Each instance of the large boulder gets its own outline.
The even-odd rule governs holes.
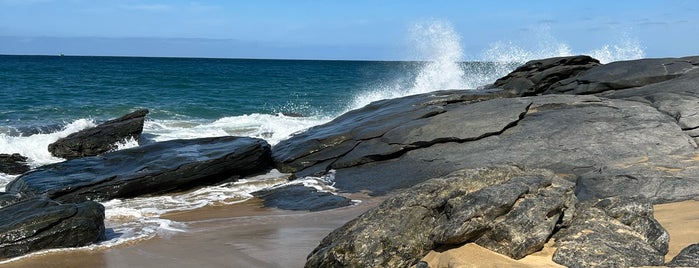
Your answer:
[[[263,140],[251,138],[226,136],[222,137],[167,141],[109,153],[98,156],[75,159],[38,168],[15,179],[6,186],[6,191],[20,194],[25,197],[43,195],[61,201],[106,200],[116,198],[126,198],[152,194],[159,194],[189,189],[200,186],[213,184],[268,170],[271,164],[270,153],[270,146]]]
[[[662,265],[668,250],[669,234],[653,217],[653,205],[647,200],[615,197],[600,200],[584,202],[577,205],[575,215],[572,221],[568,227],[554,236],[556,250],[553,256],[554,261],[568,267],[621,267]]]
[[[582,73],[592,68],[600,65],[599,61],[588,56],[580,55],[581,56],[560,57],[550,58],[530,61],[517,68],[506,76],[495,81],[493,87],[507,90],[519,96],[528,96],[540,94],[548,91],[552,85],[563,80],[573,79]]]
[[[643,86],[670,80],[692,73],[699,73],[699,56],[674,58],[643,59],[637,60],[613,62],[593,68],[577,76],[562,80],[550,86],[543,94],[593,94],[611,90],[618,90]]]
[[[0,258],[9,258],[44,249],[85,246],[105,239],[104,214],[104,207],[99,203],[92,201],[87,201],[79,203],[70,203],[64,204],[41,197],[36,197],[23,200],[8,206],[0,208]]]
[[[60,139],[53,143],[49,144],[48,149],[53,156],[69,159],[90,156],[94,156],[111,151],[117,148],[117,143],[130,139],[138,141],[142,132],[145,118],[149,111],[145,108],[128,114],[116,119],[107,121],[95,127],[82,130]]]
[[[11,175],[16,175],[24,173],[31,169],[27,163],[27,157],[21,155],[16,153],[13,154],[0,154],[0,173],[3,173]]]
[[[699,194],[699,170],[693,167],[697,161],[696,143],[682,129],[675,118],[651,106],[633,100],[604,98],[595,96],[551,95],[514,98],[500,98],[508,94],[465,91],[441,91],[372,103],[366,107],[349,112],[326,124],[312,128],[276,145],[273,154],[276,166],[284,172],[294,172],[298,176],[321,175],[335,169],[335,187],[350,192],[368,190],[377,195],[384,194],[397,189],[406,188],[431,178],[442,176],[459,169],[516,163],[524,166],[546,168],[562,174],[569,174],[571,181],[584,174],[590,183],[579,183],[576,191],[584,193],[588,200],[617,194],[606,190],[612,187],[623,195],[641,195],[657,201],[669,201],[687,199]],[[627,167],[635,182],[629,185],[623,185],[613,179]],[[699,87],[687,90],[699,91]]]
[[[533,252],[540,250],[559,224],[568,222],[573,215],[569,210],[574,205],[573,184],[557,177],[551,171],[536,169],[529,170],[511,166],[488,168],[460,170],[442,178],[434,179],[415,186],[388,199],[376,208],[370,210],[329,234],[308,257],[306,267],[408,267],[415,264],[430,250],[453,247],[472,242],[514,258],[521,258]]]

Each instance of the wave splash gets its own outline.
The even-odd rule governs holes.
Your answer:
[[[356,96],[349,108],[356,109],[378,100],[398,97],[429,92],[438,90],[462,88],[467,83],[464,79],[465,71],[462,67],[463,55],[463,50],[461,46],[461,38],[451,24],[445,21],[437,20],[417,23],[410,28],[410,44],[416,54],[414,57],[426,61],[419,63],[417,74],[407,74],[415,77],[382,84],[376,88],[363,92]]]

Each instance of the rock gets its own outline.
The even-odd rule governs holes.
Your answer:
[[[4,207],[11,204],[15,203],[20,200],[21,200],[21,195],[17,194],[19,193],[14,193],[0,192],[0,208]]]
[[[6,186],[6,191],[20,193],[23,197],[43,195],[59,201],[107,200],[115,198],[124,198],[173,192],[235,179],[243,176],[268,170],[271,163],[269,146],[264,140],[250,138],[229,136],[223,137],[167,141],[109,153],[98,156],[75,159],[38,168],[15,179]]]
[[[349,112],[326,124],[312,128],[276,145],[273,154],[277,168],[285,172],[295,172],[297,177],[322,175],[330,170],[336,170],[334,186],[342,191],[353,192],[367,190],[377,196],[399,189],[406,188],[431,178],[442,176],[459,169],[516,163],[529,167],[550,169],[561,174],[568,174],[570,180],[596,172],[596,178],[613,178],[628,166],[628,174],[638,179],[636,184],[629,188],[614,180],[599,179],[585,183],[578,183],[578,192],[585,192],[588,199],[608,196],[606,189],[621,190],[623,195],[641,195],[659,202],[682,200],[699,194],[699,170],[693,167],[698,161],[696,143],[684,132],[675,119],[649,105],[626,99],[609,99],[595,96],[551,95],[514,98],[502,98],[510,93],[499,92],[441,91],[372,103],[363,108]]]
[[[556,250],[553,256],[553,261],[568,267],[622,267],[662,265],[668,250],[669,234],[653,217],[653,208],[649,200],[620,197],[599,200],[585,202],[578,204],[573,220],[568,227],[554,236]]]
[[[138,141],[143,129],[144,120],[149,111],[146,109],[142,109],[123,116],[119,118],[105,122],[95,127],[86,129],[69,135],[49,145],[48,149],[53,156],[69,159],[90,156],[95,156],[116,149],[116,143],[131,139]]]
[[[36,197],[27,199],[5,207],[0,208],[0,258],[6,258],[15,257],[35,251],[46,249],[85,246],[105,239],[104,214],[104,207],[99,203],[92,201],[87,201],[75,204],[74,203],[62,204],[43,197]]]
[[[696,84],[699,83],[699,72],[692,72],[673,79],[644,86],[619,90],[607,91],[597,95],[608,98],[625,99],[644,103],[653,107],[673,118],[686,134],[694,138],[696,142],[699,142],[699,114],[696,107],[699,103],[699,90],[696,89]]]
[[[308,257],[306,267],[408,267],[417,263],[428,251],[455,247],[474,241],[482,246],[514,258],[519,258],[541,249],[558,224],[569,221],[572,214],[566,211],[574,205],[573,184],[557,177],[550,171],[537,169],[527,170],[512,166],[461,170],[441,178],[433,179],[415,186],[388,199],[376,208],[370,210],[329,234]]]
[[[27,162],[27,157],[21,155],[16,153],[12,154],[0,154],[0,173],[3,173],[11,175],[15,175],[22,174],[30,170],[30,168]]]
[[[263,199],[264,207],[273,207],[288,210],[296,210],[319,211],[348,206],[352,204],[351,199],[323,191],[319,191],[315,188],[302,185],[285,185],[285,186],[270,188],[251,193],[254,196]]]
[[[519,96],[530,96],[540,94],[548,91],[550,87],[561,80],[572,79],[576,77],[581,73],[599,65],[599,61],[588,56],[580,55],[581,56],[560,57],[537,60],[530,61],[519,67],[506,76],[496,80],[493,86],[497,88],[501,88],[510,91]]]
[[[692,244],[684,249],[668,263],[666,265],[670,267],[699,267],[699,244]]]
[[[599,93],[610,90],[617,90],[638,87],[670,80],[687,74],[699,72],[699,57],[672,58],[646,59],[627,61],[618,61],[595,67],[577,76],[557,82],[551,85],[543,94],[558,94],[562,93],[571,94],[592,94]]]

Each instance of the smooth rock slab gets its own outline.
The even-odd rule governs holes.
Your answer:
[[[348,206],[352,204],[351,199],[327,192],[319,191],[315,188],[302,185],[285,185],[287,186],[275,187],[270,189],[266,189],[252,193],[253,196],[263,199],[263,203],[265,207],[273,207],[288,210],[296,210],[319,211]]]
[[[222,137],[166,141],[91,157],[80,158],[38,168],[15,179],[6,186],[6,191],[20,193],[23,197],[42,195],[61,201],[105,200],[168,193],[217,183],[268,170],[271,164],[270,147],[264,140],[242,137],[228,137]]]
[[[95,127],[82,130],[60,139],[53,143],[49,144],[48,149],[53,156],[69,159],[90,156],[95,156],[116,149],[117,142],[123,142],[128,139],[133,139],[138,141],[143,129],[144,120],[149,111],[146,109],[142,109],[103,123]]]
[[[85,246],[105,239],[104,214],[104,207],[97,202],[89,201],[75,204],[71,203],[65,204],[50,200],[44,197],[39,197],[23,200],[0,209],[0,258],[8,258],[23,255],[35,251],[46,249]]]
[[[576,208],[575,215],[569,227],[554,235],[556,251],[553,256],[554,261],[568,267],[621,267],[662,265],[668,250],[669,234],[653,217],[652,203],[645,199],[639,199],[623,197],[616,197],[580,203]]]
[[[536,169],[527,171],[517,167],[496,167],[489,168],[460,170],[442,178],[433,179],[415,186],[388,199],[376,208],[370,210],[329,234],[308,257],[306,267],[408,267],[415,264],[429,251],[455,247],[474,241],[482,246],[514,258],[520,258],[541,249],[556,227],[557,223],[569,221],[572,214],[565,211],[574,206],[573,184],[557,177],[551,171]]]

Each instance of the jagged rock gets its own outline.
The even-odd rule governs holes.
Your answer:
[[[442,178],[433,179],[415,186],[388,199],[376,208],[370,210],[329,234],[308,257],[306,267],[406,267],[416,264],[429,250],[453,247],[472,242],[514,258],[521,258],[530,253],[540,250],[558,223],[570,221],[571,214],[568,210],[574,205],[575,199],[572,190],[573,184],[557,177],[551,171],[537,169],[529,170],[511,166],[460,170]]]
[[[30,170],[30,168],[27,162],[27,157],[21,155],[16,153],[12,154],[0,154],[0,173],[3,173],[11,175],[15,175],[22,174]]]
[[[670,267],[699,267],[699,244],[693,244],[683,249],[677,256],[676,256],[669,262],[666,265]]]
[[[643,86],[670,80],[691,73],[699,73],[699,57],[672,58],[646,59],[627,61],[622,61],[614,62],[593,68],[575,77],[559,81],[549,87],[545,94],[558,94],[562,93],[571,94],[592,94],[599,93],[610,90],[617,90]]]
[[[138,140],[142,132],[145,118],[149,111],[146,109],[142,109],[123,116],[119,118],[105,122],[95,127],[86,129],[69,135],[53,143],[49,144],[48,149],[53,156],[69,159],[90,156],[95,156],[116,149],[117,142],[123,142],[128,139]]]
[[[501,88],[510,91],[519,96],[530,96],[540,94],[546,92],[553,85],[561,80],[572,79],[576,77],[581,73],[599,65],[599,61],[588,56],[580,55],[581,56],[559,57],[530,61],[519,67],[506,76],[496,80],[493,86],[497,88]]]
[[[323,174],[331,169],[336,170],[334,186],[343,191],[353,192],[367,190],[378,196],[400,188],[406,188],[431,178],[442,176],[459,169],[516,163],[526,166],[551,169],[558,173],[570,175],[570,179],[595,172],[598,178],[609,178],[618,174],[617,170],[647,158],[643,164],[633,165],[633,174],[639,185],[623,188],[623,195],[640,195],[659,201],[682,200],[699,193],[699,170],[691,168],[698,160],[695,142],[680,128],[675,119],[653,107],[629,100],[600,98],[596,96],[552,95],[511,98],[499,98],[483,93],[477,97],[471,91],[441,91],[372,103],[364,108],[352,111],[326,124],[312,128],[276,145],[273,154],[276,166],[284,172],[295,172],[298,177]],[[577,192],[585,192],[588,198],[608,195],[604,191],[611,186],[622,188],[621,183],[600,179],[579,184]]]
[[[85,246],[105,239],[104,214],[104,207],[99,203],[92,201],[87,201],[75,204],[62,204],[43,197],[26,199],[0,209],[0,258],[9,258],[44,249]]]
[[[653,217],[653,208],[649,200],[621,197],[615,197],[600,200],[584,202],[577,205],[575,215],[568,227],[554,236],[556,250],[553,257],[554,261],[568,267],[624,267],[662,265],[668,250],[669,234]]]
[[[253,196],[263,199],[263,203],[265,207],[274,207],[287,210],[299,210],[318,211],[332,209],[352,205],[351,199],[327,192],[319,191],[315,188],[302,185],[287,185],[258,191],[252,193]]]
[[[6,191],[20,193],[23,197],[41,195],[45,195],[53,199],[61,201],[104,200],[116,198],[125,198],[178,191],[235,179],[239,177],[268,170],[271,164],[269,145],[263,140],[250,138],[228,137],[205,138],[188,140],[175,140],[151,144],[109,153],[98,156],[75,159],[38,168],[15,179],[6,186]]]

